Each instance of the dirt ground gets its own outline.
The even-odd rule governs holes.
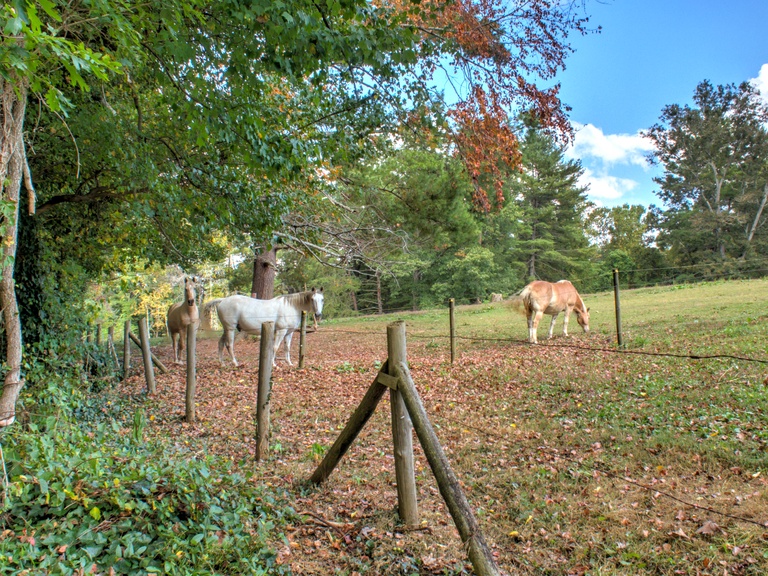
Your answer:
[[[155,371],[157,393],[147,405],[148,433],[165,435],[194,450],[214,452],[229,457],[234,465],[250,467],[259,481],[288,490],[295,498],[295,507],[306,522],[289,527],[287,543],[279,543],[279,561],[290,565],[294,574],[309,575],[347,574],[462,573],[470,569],[457,533],[418,443],[414,441],[420,526],[407,528],[399,524],[392,446],[389,395],[385,394],[370,421],[327,481],[317,488],[306,484],[326,449],[330,447],[368,389],[386,356],[386,334],[322,330],[308,335],[305,368],[298,370],[298,335],[294,338],[291,354],[294,365],[289,367],[280,354],[273,375],[270,452],[266,461],[254,461],[255,414],[259,347],[259,341],[246,336],[234,344],[240,367],[234,367],[227,357],[222,367],[217,360],[217,341],[214,337],[198,339],[196,424],[184,423],[186,375],[185,365],[174,365],[170,345],[157,346],[153,351],[169,369],[168,375]],[[424,341],[409,342],[409,357],[414,375],[437,370],[449,363],[448,350],[427,351]],[[140,357],[133,355],[133,374],[124,384],[125,392],[139,394],[146,388]],[[425,404],[439,407],[441,400],[425,398]]]

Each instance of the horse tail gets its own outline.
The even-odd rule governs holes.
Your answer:
[[[212,318],[213,310],[217,310],[217,308],[222,299],[217,299],[209,301],[202,306],[202,313],[200,319],[200,330],[212,330],[212,324],[211,320]]]
[[[527,286],[521,290],[518,294],[514,295],[507,300],[509,306],[516,312],[520,314],[526,314],[525,305],[526,299],[530,292],[530,286]]]

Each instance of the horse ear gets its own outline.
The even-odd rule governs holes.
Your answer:
[[[311,292],[314,294],[316,292],[316,288],[314,287],[312,287]]]
[[[322,293],[324,289],[322,286],[320,289],[321,294]]]

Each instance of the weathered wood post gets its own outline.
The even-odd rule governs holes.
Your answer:
[[[398,508],[401,521],[406,525],[411,526],[418,524],[418,509],[417,505],[413,445],[412,424],[401,393],[396,389],[390,389],[390,396],[393,442],[395,467],[398,497]],[[407,362],[406,345],[406,325],[404,321],[398,321],[387,326],[387,337],[389,376],[397,376],[397,365]]]
[[[342,431],[326,454],[323,460],[310,478],[310,482],[318,484],[326,480],[362,430],[373,414],[377,405],[390,385],[396,385],[396,379],[388,375],[388,362],[385,361],[376,377],[368,389],[364,397]]]
[[[168,373],[168,370],[162,362],[150,351],[150,355],[152,363],[159,369],[162,374]],[[141,341],[136,336],[129,332],[129,337],[131,341],[133,341],[140,350],[143,350]]]
[[[455,357],[455,301],[452,297],[449,301],[449,315],[450,337],[450,353],[451,363],[454,363]]]
[[[128,378],[130,367],[130,358],[131,350],[130,346],[131,340],[131,320],[129,319],[124,322],[123,357],[123,380]]]
[[[102,325],[103,324],[99,323],[96,326],[96,346],[99,347],[101,346],[102,332]]]
[[[623,341],[621,321],[620,293],[619,282],[619,273],[618,269],[613,269],[613,279],[615,302],[616,327],[617,331],[617,341],[619,348],[623,347]]]
[[[308,311],[302,311],[301,322],[300,334],[299,353],[299,357],[298,368],[303,370],[304,366],[306,338],[307,312]]]
[[[195,322],[191,322],[186,329],[187,348],[186,361],[187,366],[186,393],[185,402],[186,406],[185,417],[186,422],[192,424],[196,421],[195,406],[196,380],[196,338],[197,326]]]
[[[270,422],[270,406],[272,366],[274,353],[274,322],[263,322],[261,328],[257,399],[257,417],[255,457],[257,461],[267,457],[268,451],[268,446]]]
[[[410,414],[425,455],[436,479],[441,494],[447,505],[475,571],[478,576],[498,576],[499,572],[490,550],[485,541],[476,519],[434,431],[426,413],[405,362],[401,362],[394,367],[399,376],[398,387]]]
[[[150,346],[146,314],[139,317],[139,333],[144,365],[148,393],[153,394],[156,392],[156,388]]]

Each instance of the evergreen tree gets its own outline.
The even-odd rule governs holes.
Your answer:
[[[590,205],[586,197],[586,188],[579,184],[578,180],[583,171],[579,161],[565,159],[564,147],[556,142],[551,135],[535,126],[527,126],[521,143],[522,159],[522,170],[511,186],[510,201],[517,205],[517,228],[511,248],[511,255],[514,260],[525,263],[525,276],[530,280],[538,278],[550,280],[586,276],[586,269],[591,249],[584,228],[585,213]]]

